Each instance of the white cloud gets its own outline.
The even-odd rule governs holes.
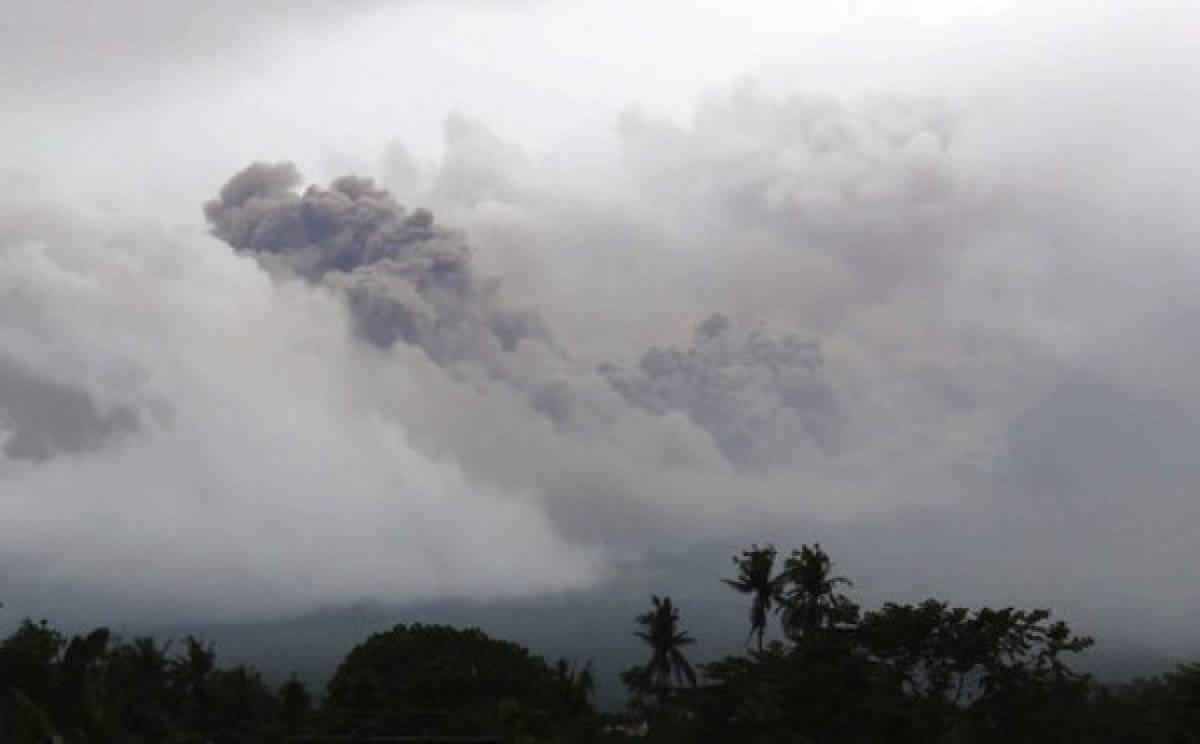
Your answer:
[[[7,593],[41,595],[51,607],[79,603],[193,617],[275,615],[364,599],[399,600],[446,596],[508,596],[582,586],[598,577],[605,564],[601,552],[560,538],[529,496],[470,481],[451,458],[431,458],[414,449],[401,423],[381,415],[356,384],[363,371],[387,366],[390,395],[400,401],[420,394],[408,369],[426,364],[414,354],[385,358],[354,342],[343,310],[333,296],[295,284],[276,286],[251,263],[210,238],[133,233],[104,236],[91,232],[70,243],[13,242],[0,250],[0,357],[18,359],[30,375],[88,397],[98,411],[132,411],[137,425],[85,447],[66,447],[44,458],[0,457],[2,562]]]

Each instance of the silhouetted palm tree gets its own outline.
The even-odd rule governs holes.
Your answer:
[[[152,637],[141,637],[119,646],[111,652],[106,684],[115,694],[118,713],[130,739],[165,737],[166,721],[169,705],[169,676],[170,662],[167,656],[170,642],[160,647]]]
[[[177,698],[182,705],[181,716],[185,724],[194,727],[202,727],[206,721],[208,704],[206,685],[215,668],[215,652],[211,643],[206,643],[190,635],[184,638],[182,653],[171,662],[171,676]]]
[[[758,651],[762,651],[764,638],[769,612],[779,599],[784,576],[774,576],[774,568],[777,552],[774,546],[769,544],[761,548],[755,544],[748,550],[742,551],[741,556],[734,556],[733,561],[738,567],[738,577],[734,579],[723,579],[724,583],[740,593],[751,595],[752,601],[750,615],[751,630],[747,640],[757,634],[758,638]]]
[[[800,551],[793,551],[785,563],[781,578],[783,585],[779,604],[784,629],[791,637],[798,637],[815,629],[835,627],[857,620],[858,608],[848,598],[835,592],[838,586],[852,586],[852,582],[843,577],[831,576],[832,563],[829,557],[817,543],[811,548],[804,544]]]
[[[651,648],[651,657],[645,668],[646,681],[663,698],[672,683],[681,684],[685,681],[695,687],[696,675],[691,665],[681,651],[682,647],[696,643],[679,624],[679,609],[673,605],[669,597],[661,599],[657,596],[652,596],[652,610],[636,617],[636,621],[644,630],[634,633]]]
[[[576,674],[574,678],[575,683],[585,703],[590,704],[594,693],[595,685],[595,679],[593,665],[593,660],[589,658]]]
[[[63,725],[69,724],[78,730],[80,738],[86,739],[98,726],[101,713],[95,677],[106,653],[111,635],[109,629],[101,627],[92,631],[85,636],[74,636],[65,648],[58,665],[59,686],[57,691],[59,719]]]

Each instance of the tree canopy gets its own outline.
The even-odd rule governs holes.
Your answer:
[[[477,628],[459,629],[441,625],[401,624],[384,633],[377,633],[353,649],[339,667],[328,685],[328,711],[340,720],[343,728],[358,733],[382,733],[398,730],[424,734],[490,734],[499,731],[517,731],[545,736],[566,734],[588,717],[590,707],[587,699],[591,671],[574,672],[565,662],[555,668],[516,643],[491,638]]]
[[[819,544],[793,550],[778,568],[776,547],[753,545],[733,558],[738,575],[722,582],[751,601],[745,652],[693,663],[696,640],[686,629],[684,610],[668,596],[652,595],[648,609],[633,618],[633,635],[645,645],[648,657],[620,675],[631,694],[626,715],[598,715],[590,701],[595,678],[591,663],[548,662],[517,643],[490,637],[480,629],[403,623],[369,637],[347,654],[320,696],[294,677],[273,689],[254,668],[221,665],[214,645],[194,636],[164,641],[150,637],[120,638],[104,627],[69,637],[45,622],[26,619],[0,644],[0,740],[8,744],[162,742],[166,744],[350,741],[392,737],[464,737],[521,744],[623,740],[628,734],[659,742],[777,744],[854,744],[885,741],[900,744],[1075,744],[1200,744],[1200,664],[1185,664],[1159,677],[1106,686],[1074,669],[1075,657],[1094,643],[1043,608],[957,607],[933,597],[917,603],[890,602],[865,611],[845,593],[852,586]]]

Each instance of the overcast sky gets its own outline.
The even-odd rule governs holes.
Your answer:
[[[730,541],[824,542],[866,596],[1054,606],[1087,631],[1142,634],[1173,654],[1200,644],[1200,385],[1200,174],[1199,12],[1191,2],[568,2],[71,2],[5,3],[0,50],[0,440],[0,597],[12,611],[104,621],[148,614],[164,622],[285,618],[354,603],[535,597],[638,579],[650,590],[672,591],[653,566]],[[725,554],[692,568],[705,578],[727,567]]]

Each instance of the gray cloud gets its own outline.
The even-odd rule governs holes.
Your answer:
[[[1071,73],[997,84],[988,106],[940,95],[827,96],[743,81],[707,93],[687,123],[633,111],[620,128],[625,168],[615,172],[549,158],[539,160],[492,134],[448,137],[446,167],[415,176],[410,163],[401,180],[409,195],[466,228],[478,248],[478,258],[509,285],[536,295],[554,333],[580,358],[599,356],[604,377],[629,406],[661,423],[678,413],[744,471],[733,475],[698,448],[672,466],[640,466],[617,434],[607,488],[589,488],[575,465],[562,458],[549,481],[534,458],[519,459],[529,479],[576,490],[627,515],[655,502],[677,522],[638,517],[657,531],[697,539],[722,532],[787,541],[796,530],[852,545],[850,562],[867,583],[897,593],[958,595],[963,600],[1054,604],[1103,632],[1132,633],[1137,623],[1152,622],[1172,644],[1194,635],[1175,619],[1194,613],[1195,579],[1178,568],[1189,563],[1185,525],[1196,520],[1192,463],[1200,457],[1188,421],[1196,414],[1195,376],[1200,368],[1192,343],[1200,268],[1189,250],[1200,224],[1178,199],[1187,191],[1185,170],[1154,166],[1168,150],[1178,162],[1194,163],[1178,131],[1130,140],[1128,126],[1156,107],[1188,109],[1131,88],[1123,99],[1098,103],[1069,92]],[[767,348],[803,348],[784,383],[739,339],[761,323]],[[686,341],[691,325],[717,309],[738,329],[725,344]],[[1172,598],[1152,618],[1118,599],[1104,576],[1119,574],[1130,582],[1127,599],[1157,591]],[[1028,100],[1055,112],[1054,134],[1029,125]],[[508,473],[460,445],[467,468]],[[1131,167],[1155,185],[1134,195],[1126,179]],[[1172,80],[1171,68],[1151,54],[1143,65]],[[821,349],[782,341],[791,334]],[[546,451],[569,452],[564,439]]]
[[[0,575],[12,606],[37,599],[39,610],[75,617],[121,611],[179,617],[275,616],[364,599],[397,600],[442,596],[496,597],[585,586],[604,573],[603,549],[563,539],[529,492],[475,481],[448,457],[424,453],[412,443],[404,424],[376,409],[370,378],[386,378],[388,401],[410,409],[445,377],[418,353],[383,357],[356,341],[341,303],[329,291],[274,284],[253,264],[209,237],[161,234],[145,227],[111,231],[93,225],[81,234],[52,225],[41,231],[58,239],[0,244],[0,406],[0,484]]]
[[[631,367],[609,364],[600,368],[603,375],[633,405],[660,415],[679,410],[712,435],[724,454],[737,466],[760,469],[787,461],[796,451],[833,445],[836,434],[837,404],[832,387],[822,379],[819,345],[814,341],[788,335],[776,340],[761,328],[736,329],[728,318],[717,313],[697,326],[692,345],[685,349],[651,348]]]
[[[515,384],[534,408],[564,426],[592,403],[577,391],[598,373],[631,405],[659,416],[678,411],[707,433],[735,467],[759,469],[788,461],[798,451],[831,445],[836,435],[836,403],[833,388],[821,378],[819,344],[791,334],[775,339],[761,327],[739,328],[719,314],[698,324],[690,349],[652,348],[630,366],[607,361],[594,370],[574,362],[554,344],[537,313],[510,311],[503,303],[500,281],[478,278],[464,235],[435,225],[432,213],[420,208],[410,213],[370,181],[350,176],[336,179],[327,190],[312,185],[300,193],[301,177],[293,166],[254,164],[230,179],[204,211],[217,237],[255,257],[268,270],[321,283],[343,294],[364,338],[384,348],[400,341],[420,348],[444,368],[468,363]],[[448,126],[452,146],[481,129],[455,120]],[[520,343],[543,346],[541,354],[513,354]],[[465,168],[452,148],[451,175]]]
[[[0,432],[4,432],[4,451],[9,457],[42,461],[61,454],[93,450],[136,430],[138,426],[137,415],[128,408],[117,406],[109,410],[101,409],[86,390],[61,384],[34,374],[13,359],[0,356]]]
[[[181,65],[198,62],[217,53],[245,52],[246,44],[272,32],[276,34],[315,22],[330,24],[344,18],[347,11],[317,0],[268,0],[251,5],[221,0],[197,6],[185,4],[157,5],[138,0],[114,0],[100,7],[83,0],[51,0],[41,3],[15,5],[6,9],[6,23],[0,38],[6,50],[5,85],[7,94],[27,93],[39,86],[45,89],[34,93],[56,95],[66,89],[77,95],[92,96],[98,80],[110,95],[115,88],[144,86],[165,72],[178,72]],[[358,10],[371,7],[370,1],[356,0]]]
[[[409,213],[388,194],[368,180],[350,176],[336,179],[327,190],[309,186],[302,194],[295,192],[302,179],[293,166],[255,164],[240,172],[221,188],[220,198],[206,205],[205,212],[219,238],[258,257],[268,269],[283,269],[313,281],[323,280],[345,291],[363,336],[383,347],[400,340],[421,347],[440,363],[493,357],[525,340],[548,341],[547,335],[534,313],[509,310],[500,304],[497,283],[478,279],[471,267],[467,244],[459,233],[434,225],[432,213],[420,209]]]

